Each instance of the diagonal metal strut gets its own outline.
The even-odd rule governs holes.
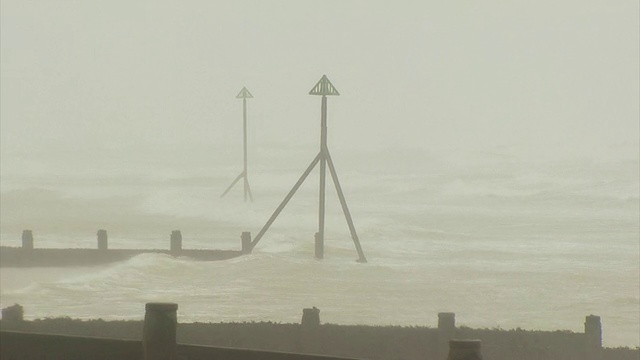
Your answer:
[[[266,232],[289,201],[310,173],[320,160],[322,156],[322,153],[318,153],[318,154],[311,163],[288,194],[263,227],[252,242],[250,247],[253,249]]]
[[[220,197],[222,198],[223,197],[228,193],[239,180],[244,177],[245,179],[245,184],[248,185],[248,183],[246,180],[245,172],[244,171],[240,173],[240,174],[223,193]]]
[[[254,200],[252,195],[250,186],[248,180],[248,178],[245,173],[245,191],[245,202],[246,200],[246,196],[248,193],[250,201],[253,202]]]
[[[364,254],[357,235],[346,201],[340,185],[338,177],[332,160],[329,152],[328,147],[324,149],[325,154],[325,158],[329,168],[343,211],[354,243],[359,257],[358,262],[368,262]]]

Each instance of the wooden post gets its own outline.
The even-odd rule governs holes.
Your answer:
[[[602,359],[602,331],[601,320],[600,316],[590,315],[586,316],[584,325],[585,327],[585,351],[587,355],[585,358],[589,360],[598,360]]]
[[[245,254],[250,254],[252,250],[251,243],[251,232],[242,232],[241,239],[242,253]]]
[[[97,237],[98,249],[101,250],[107,250],[108,248],[108,235],[106,230],[102,229],[99,229],[97,233]]]
[[[446,360],[482,360],[481,349],[481,340],[451,340],[449,343],[449,354]]]
[[[14,304],[14,305],[8,307],[1,310],[2,318],[3,321],[10,322],[21,322],[25,319],[23,317],[24,313],[24,310],[22,306],[18,304]]]
[[[177,253],[181,251],[182,249],[182,236],[180,231],[179,230],[175,230],[171,232],[170,243],[170,251],[173,253]]]
[[[301,325],[305,328],[314,328],[320,325],[320,320],[319,316],[320,310],[314,306],[315,307],[309,308],[304,308],[303,310],[303,314],[301,322]]]
[[[320,324],[320,320],[319,316],[320,310],[315,307],[310,308],[304,308],[301,322],[300,341],[300,352],[305,353],[319,353],[321,349],[321,341],[319,332]]]
[[[22,249],[27,250],[32,250],[34,247],[34,242],[32,230],[23,230],[22,235]]]
[[[455,313],[449,312],[438,313],[438,359],[442,360],[447,359],[447,355],[449,352],[450,346],[449,342],[455,337]]]
[[[322,237],[321,237],[319,232],[315,232],[315,258],[318,259],[323,259],[324,257],[324,242]]]
[[[144,360],[175,360],[177,357],[177,343],[176,339],[177,319],[177,311],[178,305],[174,303],[147,303],[145,306],[145,316],[143,330],[143,346]]]

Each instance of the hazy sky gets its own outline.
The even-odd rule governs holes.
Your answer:
[[[240,142],[241,102],[234,97],[244,85],[256,96],[249,104],[252,139],[257,147],[270,143],[306,144],[319,142],[319,98],[306,94],[324,73],[342,94],[329,100],[330,145],[368,149],[393,146],[430,148],[487,148],[492,146],[521,144],[531,150],[552,148],[580,151],[622,143],[637,148],[639,133],[639,1],[516,1],[155,1],[1,0],[1,148],[3,158],[26,148],[64,147],[82,151],[123,147],[192,144],[216,147]]]

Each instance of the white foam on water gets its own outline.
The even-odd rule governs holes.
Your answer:
[[[435,325],[437,311],[456,311],[458,323],[470,326],[583,331],[584,316],[594,313],[603,317],[605,346],[637,346],[640,324],[638,284],[640,280],[640,215],[637,164],[623,161],[523,163],[493,160],[481,164],[481,155],[457,164],[430,160],[424,170],[387,173],[336,164],[368,264],[360,264],[332,184],[328,181],[325,260],[313,260],[318,205],[317,174],[313,174],[282,212],[251,255],[220,262],[203,262],[157,254],[144,254],[126,261],[93,268],[38,269],[1,269],[0,305],[19,303],[25,307],[27,318],[54,316],[114,319],[142,319],[146,301],[171,301],[179,303],[179,321],[264,321],[299,322],[302,307],[318,306],[324,323],[395,325]],[[37,247],[96,247],[95,232],[98,228],[108,229],[111,248],[168,248],[170,231],[181,229],[184,248],[240,249],[240,231],[251,231],[254,238],[304,169],[307,158],[300,154],[301,168],[257,169],[251,183],[256,202],[243,202],[241,182],[221,200],[220,195],[233,179],[236,169],[233,165],[214,173],[196,165],[191,173],[179,166],[158,171],[161,162],[113,173],[109,181],[103,182],[105,173],[66,174],[64,178],[33,178],[23,184],[3,177],[0,244],[19,247],[21,229],[33,228]],[[26,170],[38,176],[35,165]]]

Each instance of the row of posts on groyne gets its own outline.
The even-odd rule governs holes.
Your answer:
[[[446,349],[450,348],[449,357],[448,359],[452,360],[483,359],[480,357],[473,357],[475,352],[480,356],[480,345],[479,341],[468,340],[462,341],[455,340],[456,334],[455,313],[449,312],[443,312],[438,314],[438,353],[441,354],[445,353]],[[586,352],[588,356],[587,360],[596,360],[601,358],[602,348],[602,329],[600,316],[592,315],[588,315],[585,319],[584,328]],[[456,356],[452,356],[455,350]]]
[[[170,235],[170,248],[171,252],[178,252],[182,250],[182,234],[180,230],[173,230]],[[35,247],[34,235],[32,230],[23,230],[21,238],[22,244],[22,249],[27,250],[33,250]],[[97,250],[109,250],[108,241],[108,235],[107,230],[101,229],[97,231]],[[244,249],[245,240],[242,239],[243,249]],[[243,238],[246,236],[244,232],[242,236]],[[246,233],[250,237],[250,233]]]
[[[170,251],[174,253],[182,251],[183,238],[180,230],[173,230],[170,235]],[[23,230],[21,239],[22,241],[22,249],[29,250],[33,250],[35,247],[34,235],[32,230]],[[109,250],[108,241],[108,235],[107,230],[101,229],[97,231],[97,250]],[[241,236],[242,253],[250,253],[251,249],[250,245],[251,239],[251,232],[243,232]]]
[[[321,96],[320,127],[320,150],[292,188],[254,238],[248,232],[242,233],[242,253],[249,253],[262,238],[315,167],[319,166],[320,178],[318,220],[318,230],[314,237],[315,258],[320,259],[324,257],[326,178],[328,172],[333,183],[344,214],[351,237],[358,255],[357,261],[366,264],[367,260],[364,253],[347,203],[329,149],[327,140],[328,136],[327,125],[327,96],[340,96],[339,92],[326,76],[325,74],[309,92],[309,95]],[[226,195],[239,180],[244,179],[244,198],[253,200],[248,178],[247,153],[247,99],[254,97],[245,86],[236,97],[243,99],[243,132],[244,166],[241,172],[224,192],[222,196]],[[181,251],[181,235],[178,231],[174,231],[171,236],[171,252]],[[103,250],[109,249],[106,231],[100,230],[98,234],[98,249]],[[23,233],[23,249],[33,249],[33,240],[32,235]]]
[[[182,250],[183,240],[182,234],[180,230],[173,230],[170,235],[170,251],[173,253],[177,253]],[[34,235],[32,230],[23,230],[21,238],[22,242],[22,249],[27,250],[33,250],[35,247]],[[242,232],[240,237],[241,241],[241,250],[243,254],[247,254],[251,253],[252,248],[251,244],[252,240],[251,232]],[[97,231],[97,250],[109,250],[108,241],[108,235],[107,230],[101,229]],[[318,233],[317,232],[315,237],[316,249],[316,257],[321,259],[323,255],[323,248],[320,244]]]
[[[174,303],[147,303],[143,329],[143,347],[146,360],[167,359],[176,359],[177,312],[178,305]],[[438,314],[438,338],[437,351],[439,359],[460,360],[482,359],[480,341],[471,339],[456,339],[456,332],[455,313],[445,312]],[[315,307],[303,309],[300,331],[302,350],[308,353],[317,353],[321,347],[319,342],[320,310]],[[585,318],[585,343],[588,360],[601,358],[602,348],[602,328],[599,316],[590,315]],[[18,304],[2,309],[2,320],[9,322],[19,322],[24,321],[23,317],[24,309]]]

